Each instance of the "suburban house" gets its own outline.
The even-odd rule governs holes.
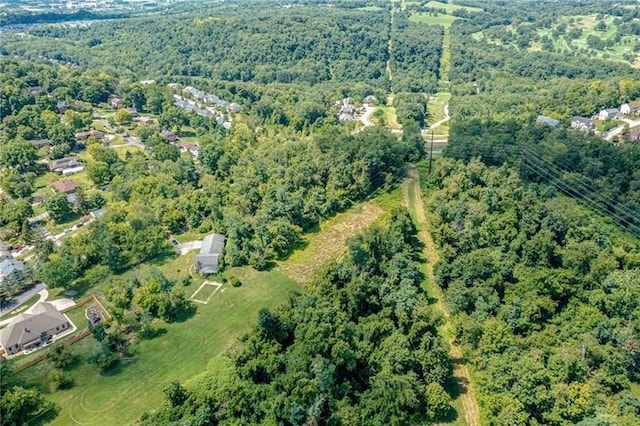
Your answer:
[[[105,210],[104,208],[100,208],[89,212],[89,215],[94,219],[96,219],[105,214]]]
[[[66,194],[74,193],[78,189],[78,185],[74,182],[70,180],[66,179],[61,179],[63,180],[56,181],[52,183],[52,187],[55,192]]]
[[[84,166],[77,166],[73,167],[67,168],[62,171],[62,175],[65,176],[69,176],[84,171]]]
[[[621,105],[620,112],[625,115],[636,115],[640,114],[640,101],[633,101],[635,102],[626,103]]]
[[[547,116],[546,116],[541,115],[537,117],[536,122],[538,124],[545,125],[553,128],[557,128],[560,124],[561,123],[557,120]]]
[[[193,157],[197,158],[199,154],[199,146],[194,144],[183,142],[177,144],[177,148],[182,152],[187,152]]]
[[[373,106],[374,105],[377,103],[377,99],[372,95],[368,95],[362,100],[362,104],[365,105]]]
[[[30,140],[29,142],[38,148],[49,146],[51,142],[50,141],[49,139],[39,139],[35,140]]]
[[[172,143],[176,143],[178,139],[177,135],[174,133],[168,130],[162,130],[160,133],[161,136],[165,138],[170,142]]]
[[[70,168],[72,167],[76,167],[81,164],[80,158],[76,156],[71,156],[73,157],[68,157],[51,161],[48,165],[49,171],[55,172],[62,173],[64,169]]]
[[[595,127],[593,120],[585,117],[573,117],[571,120],[571,128],[574,129],[587,132],[592,131]]]
[[[101,139],[105,137],[104,133],[97,130],[92,130],[84,132],[79,132],[74,135],[76,140],[86,140],[90,138],[90,137],[94,137],[97,139]]]
[[[231,112],[238,113],[241,111],[241,107],[239,104],[235,103],[230,103],[226,108],[228,112]]]
[[[139,114],[136,108],[131,107],[127,107],[125,110],[130,114],[132,118],[136,118],[139,117]]]
[[[53,336],[60,334],[72,328],[71,322],[50,303],[43,302],[37,304],[32,308],[31,313],[23,313],[18,316],[5,328],[0,330],[0,346],[2,346],[8,355],[12,355],[27,350],[35,349],[51,342]]]
[[[640,127],[636,127],[631,129],[627,132],[627,133],[623,135],[623,139],[628,142],[631,142],[640,141]]]
[[[154,120],[153,119],[149,117],[139,116],[140,117],[135,117],[133,118],[133,122],[134,122],[147,125],[152,125],[154,124]]]
[[[606,120],[622,118],[622,114],[620,112],[617,108],[612,108],[608,109],[604,109],[599,112],[598,117],[601,120]]]
[[[14,258],[12,255],[0,257],[0,285],[7,279],[13,278],[17,280],[22,280],[25,269],[25,266],[23,262]]]
[[[4,280],[10,277],[21,279],[23,275],[25,268],[24,263],[14,258],[7,246],[0,243],[0,286]]]
[[[219,269],[220,258],[223,252],[225,239],[224,235],[218,234],[210,234],[205,237],[199,253],[195,258],[194,265],[196,272],[204,275],[209,274],[217,273]]]
[[[58,101],[56,105],[56,110],[57,108],[58,113],[63,114],[69,109],[70,109],[70,105],[68,104],[64,101]]]
[[[117,96],[112,96],[109,100],[110,105],[114,108],[118,108],[122,106],[123,104],[123,99]]]
[[[352,103],[350,98],[344,98],[342,101],[342,105],[340,110],[338,114],[338,121],[346,121],[353,120],[356,112],[356,108]]]

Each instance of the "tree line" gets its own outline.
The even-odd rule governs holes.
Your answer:
[[[451,378],[452,368],[445,347],[437,332],[437,320],[421,288],[422,276],[419,265],[419,247],[415,229],[407,212],[398,208],[392,212],[387,224],[373,227],[349,241],[349,255],[328,267],[316,280],[312,288],[292,297],[287,304],[275,310],[261,309],[254,329],[237,343],[229,354],[217,359],[213,369],[186,384],[173,383],[165,389],[166,401],[156,412],[143,415],[140,424],[224,424],[228,422],[295,424],[384,424],[399,425],[421,422],[435,422],[447,419],[452,415],[451,398],[445,389]]]

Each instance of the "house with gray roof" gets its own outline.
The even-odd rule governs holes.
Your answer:
[[[536,124],[545,125],[553,128],[557,128],[560,124],[561,123],[557,120],[547,116],[539,115],[536,120]]]
[[[72,328],[71,322],[50,303],[43,302],[36,305],[32,308],[30,313],[23,313],[18,316],[6,327],[0,330],[0,346],[2,346],[8,355],[13,355],[23,351],[36,349],[50,342],[54,336],[64,332]]]
[[[595,127],[594,121],[589,118],[585,117],[573,117],[571,120],[571,128],[582,131],[588,132],[592,131]]]
[[[68,157],[51,161],[48,165],[49,171],[55,172],[62,173],[63,170],[68,168],[75,167],[81,164],[81,159],[77,156]]]
[[[4,280],[12,277],[17,279],[21,279],[24,273],[25,267],[24,263],[10,255],[4,255],[0,257],[0,286]]]
[[[196,272],[204,275],[217,273],[219,270],[220,260],[223,252],[225,240],[224,235],[218,234],[210,234],[205,237],[199,253],[195,258],[194,265]]]

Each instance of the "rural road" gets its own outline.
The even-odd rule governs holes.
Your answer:
[[[124,147],[129,146],[134,146],[143,150],[145,149],[145,145],[141,142],[141,140],[133,136],[127,136],[129,137],[122,136],[126,143],[122,144],[114,145],[109,146],[112,148]]]
[[[627,124],[629,128],[633,128],[637,126],[640,126],[640,120],[632,120],[625,118],[624,118],[620,120],[626,123],[613,129],[606,133],[607,134],[603,137],[608,141],[610,141],[615,137],[621,134]]]

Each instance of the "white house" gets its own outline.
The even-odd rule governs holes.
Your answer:
[[[607,120],[620,118],[623,116],[617,108],[611,108],[609,109],[604,109],[599,112],[598,117],[601,120]]]
[[[635,102],[626,103],[621,105],[620,112],[625,115],[636,115],[640,114],[640,101],[633,101]]]
[[[591,119],[584,117],[573,117],[571,120],[571,128],[582,131],[588,132],[592,131],[595,127],[594,123]]]

